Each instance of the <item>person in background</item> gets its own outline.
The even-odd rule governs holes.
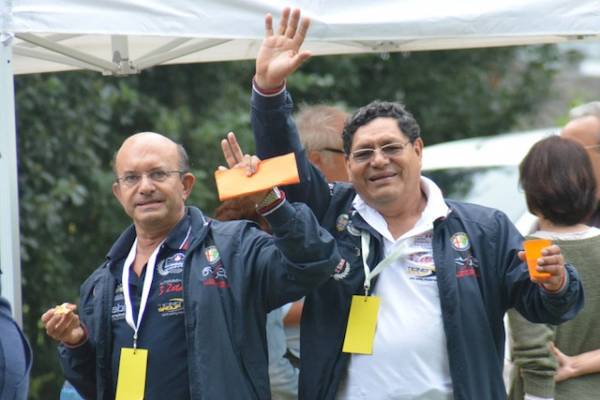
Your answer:
[[[559,400],[590,400],[600,398],[600,276],[600,229],[585,224],[596,207],[597,186],[591,162],[585,149],[577,142],[553,135],[534,145],[520,165],[520,183],[524,191],[529,211],[538,217],[538,231],[531,234],[531,238],[550,239],[561,248],[566,261],[576,265],[580,278],[586,289],[586,299],[584,307],[574,319],[559,326],[552,326],[530,323],[514,310],[509,311],[509,318],[514,366],[509,399],[514,400],[554,399]]]
[[[289,358],[288,353],[286,334],[284,330],[284,317],[290,307],[286,305],[268,313],[266,324],[267,343],[269,358],[269,376],[272,400],[285,400],[297,398],[298,381],[299,371]],[[270,233],[271,229],[266,219],[258,213],[254,204],[250,199],[244,197],[223,202],[215,211],[214,219],[221,221],[248,220],[255,222],[264,232]]]
[[[580,143],[587,151],[590,158],[596,182],[600,182],[600,101],[594,101],[571,109],[569,113],[570,121],[566,124],[561,133],[561,137],[574,140]],[[596,204],[593,212],[589,216],[586,224],[591,226],[600,227],[600,184],[597,189],[596,198]]]
[[[347,182],[348,178],[345,166],[342,136],[344,124],[349,114],[340,107],[322,104],[314,105],[303,104],[295,117],[301,142],[308,159],[324,176],[327,181],[332,183],[338,181]],[[289,310],[284,313],[283,323],[287,341],[288,357],[297,368],[299,366],[300,348],[300,323],[303,304],[303,299],[288,305]]]
[[[350,115],[339,107],[320,104],[321,105],[302,105],[295,117],[299,136],[307,157],[323,174],[329,182],[341,181],[347,182],[348,178],[345,166],[345,159],[343,147],[342,134],[345,122]]]
[[[17,324],[12,317],[10,304],[6,299],[0,296],[0,400],[26,400],[29,386],[29,375],[32,364],[32,356],[31,349],[28,342],[21,329]]]

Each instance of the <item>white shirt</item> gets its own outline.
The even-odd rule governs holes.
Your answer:
[[[429,179],[421,177],[421,186],[427,198],[427,204],[420,218],[413,228],[397,239],[393,238],[382,215],[368,205],[357,195],[352,204],[365,221],[383,236],[386,257],[398,245],[407,246],[408,256],[399,259],[382,271],[373,293],[381,298],[372,355],[353,354],[349,365],[347,378],[338,391],[337,399],[402,400],[442,400],[452,399],[452,387],[436,277],[432,251],[433,222],[438,218],[446,216],[449,212],[439,188]]]

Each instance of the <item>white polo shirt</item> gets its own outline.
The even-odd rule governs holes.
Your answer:
[[[412,229],[397,239],[393,238],[382,215],[368,205],[357,195],[353,202],[354,207],[367,223],[383,236],[385,256],[389,255],[397,245],[406,246],[406,256],[399,259],[381,272],[373,293],[381,298],[372,355],[352,354],[346,378],[341,386],[336,398],[352,400],[358,399],[381,400],[385,399],[404,400],[452,400],[452,384],[450,376],[445,334],[443,326],[437,281],[432,251],[433,222],[438,218],[446,216],[449,212],[439,188],[429,179],[421,177],[421,186],[427,198],[427,204],[420,218]]]

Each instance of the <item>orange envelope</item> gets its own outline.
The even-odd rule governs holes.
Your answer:
[[[294,153],[290,153],[285,155],[263,160],[259,164],[257,172],[248,178],[244,169],[236,168],[221,171],[219,170],[215,171],[215,178],[220,201],[222,201],[235,198],[269,189],[278,185],[286,185],[299,183],[299,177]]]

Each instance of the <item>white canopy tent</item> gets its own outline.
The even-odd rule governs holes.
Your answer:
[[[15,127],[13,75],[19,74],[88,69],[111,75],[128,75],[157,65],[247,59],[254,57],[262,39],[264,14],[270,12],[276,17],[284,6],[297,6],[313,21],[305,47],[317,55],[355,53],[430,50],[531,44],[600,39],[600,0],[457,0],[450,2],[443,0],[307,0],[282,1],[270,0],[136,0],[0,0],[0,40],[1,46],[0,93],[0,261],[3,293],[12,302],[15,315],[20,318],[21,311],[16,132]]]

